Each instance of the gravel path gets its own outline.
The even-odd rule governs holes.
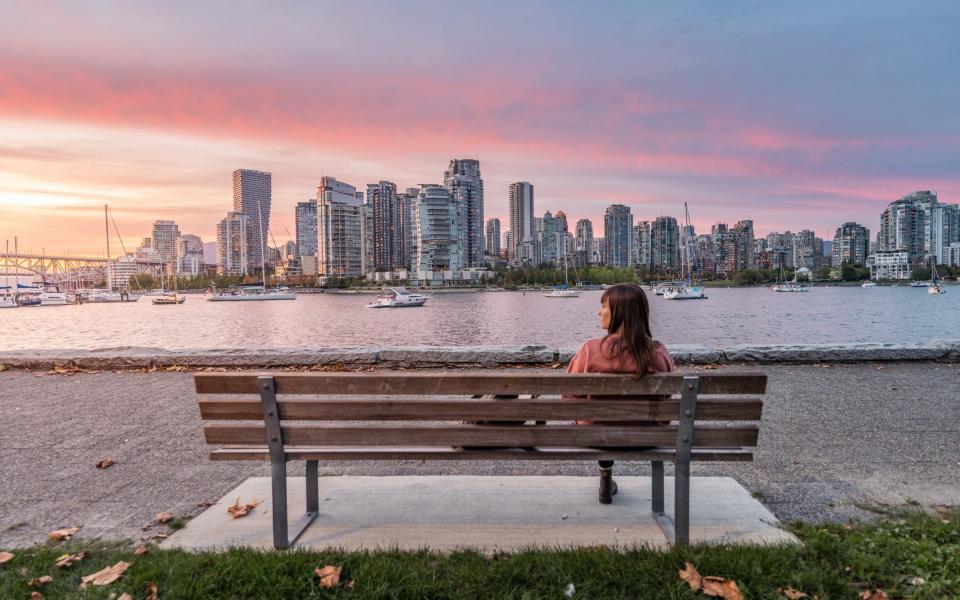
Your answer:
[[[82,524],[80,537],[143,538],[169,530],[164,525],[144,528],[160,510],[188,518],[203,510],[203,503],[217,500],[247,477],[269,475],[269,467],[256,463],[214,463],[208,459],[190,373],[164,372],[149,373],[112,372],[65,375],[12,371],[0,373],[0,548],[43,542],[49,530]],[[761,366],[771,377],[755,463],[694,465],[694,475],[731,475],[756,494],[781,519],[821,520],[871,516],[863,507],[881,504],[957,504],[960,497],[960,365],[919,362],[822,366],[812,365]],[[383,463],[332,463],[320,470],[326,474],[544,474],[593,475],[596,466],[580,463],[407,462]],[[629,464],[618,466],[620,473],[647,474],[647,465]],[[103,471],[94,467],[97,462],[110,457],[117,464]],[[299,474],[302,463],[292,463],[290,474]]]

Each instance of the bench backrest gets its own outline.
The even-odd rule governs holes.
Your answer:
[[[677,446],[682,438],[692,435],[692,447],[733,448],[756,447],[761,410],[767,375],[755,373],[664,374],[637,378],[629,375],[573,374],[542,372],[497,372],[233,373],[200,373],[194,376],[206,441],[211,444],[261,448],[271,441],[288,446],[341,446],[600,447]],[[461,423],[487,420],[552,421],[546,426],[476,425]],[[533,399],[476,398],[472,395],[534,395]],[[668,425],[635,422],[674,421]],[[594,425],[575,425],[574,421],[591,421]]]

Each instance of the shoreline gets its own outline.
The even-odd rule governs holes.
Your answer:
[[[251,368],[324,366],[348,368],[432,368],[443,367],[458,368],[532,367],[565,364],[572,358],[577,348],[554,348],[543,345],[525,346],[415,347],[291,348],[238,349],[214,348],[174,350],[161,348],[128,346],[85,350],[78,349],[18,350],[0,352],[0,364],[7,369],[46,370],[61,367],[108,369],[164,367],[218,367]],[[960,339],[913,343],[800,344],[788,345],[740,345],[725,347],[710,347],[702,345],[675,345],[668,348],[678,365],[799,364],[824,363],[910,362],[960,363]]]

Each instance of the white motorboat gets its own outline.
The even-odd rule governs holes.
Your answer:
[[[703,288],[699,286],[694,286],[684,286],[680,288],[673,288],[664,292],[663,297],[670,300],[697,299],[705,299],[706,297],[703,291]]]
[[[287,288],[281,288],[269,289],[264,286],[238,286],[220,290],[213,287],[207,296],[207,301],[221,302],[226,301],[257,301],[280,300],[296,300],[296,294]]]
[[[877,283],[873,281],[866,281],[860,286],[863,288],[870,288],[877,287]]]
[[[383,294],[378,297],[376,302],[366,305],[371,308],[389,308],[412,307],[423,306],[429,298],[429,296],[413,293],[408,291],[402,287],[395,287],[393,288],[386,288]]]
[[[544,297],[555,298],[574,298],[579,297],[580,293],[579,291],[574,289],[568,288],[555,288],[543,293]]]
[[[920,288],[928,288],[936,284],[931,281],[912,281],[909,285],[909,287]]]
[[[791,281],[777,284],[771,287],[770,289],[775,292],[790,292],[794,293],[801,292],[808,292],[810,287],[799,284],[796,282]]]

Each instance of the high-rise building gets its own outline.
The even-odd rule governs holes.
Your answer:
[[[634,228],[633,263],[639,267],[650,269],[652,264],[652,245],[653,223],[649,221],[640,221]]]
[[[575,235],[573,263],[577,266],[586,266],[592,264],[595,260],[593,251],[594,247],[594,237],[592,223],[589,219],[584,218],[577,221],[575,231]]]
[[[486,229],[486,253],[491,256],[499,257],[501,248],[500,246],[501,234],[501,224],[499,218],[492,218],[487,220]]]
[[[770,256],[770,268],[774,269],[789,268],[791,269],[795,267],[794,234],[789,231],[781,233],[776,232],[766,235],[766,249]]]
[[[947,250],[951,244],[960,240],[960,208],[955,204],[951,205],[939,204],[936,193],[926,190],[911,193],[890,204],[881,215],[881,224],[877,236],[877,251],[903,251],[909,253],[912,267],[928,263],[932,258],[942,264],[947,258]]]
[[[362,276],[364,267],[363,192],[357,192],[355,187],[327,176],[322,178],[317,191],[317,267],[319,275],[336,278]]]
[[[459,247],[461,242],[459,217],[461,213],[459,205],[447,188],[438,185],[422,184],[415,207],[416,245],[415,267],[419,271],[459,271],[464,267],[460,261],[462,254]]]
[[[484,224],[484,192],[478,159],[452,159],[444,175],[444,185],[450,192],[458,207],[459,213],[458,217],[460,232],[459,250],[462,255],[460,263],[463,267],[483,266]]]
[[[179,277],[194,277],[201,273],[204,269],[203,250],[203,244],[201,238],[195,235],[186,234],[179,237],[176,241],[176,275]]]
[[[180,230],[174,221],[166,220],[158,220],[153,223],[152,230],[152,244],[158,255],[163,262],[164,266],[164,270],[168,273],[174,273],[177,269],[176,265],[177,253],[177,240],[180,236]]]
[[[823,247],[823,240],[817,237],[813,231],[809,230],[802,230],[794,236],[794,253],[795,251],[794,263],[797,268],[806,268],[812,270],[816,270],[824,266]]]
[[[736,257],[735,264],[735,270],[742,270],[756,268],[754,255],[755,249],[755,240],[752,220],[740,220],[729,232],[735,236]],[[822,247],[820,253],[822,256]]]
[[[833,267],[838,267],[845,263],[864,265],[869,254],[870,237],[868,229],[854,222],[847,222],[837,229],[833,239],[831,263]]]
[[[605,212],[604,225],[604,235],[607,265],[625,268],[630,265],[633,222],[633,217],[629,208],[619,204],[608,206]]]
[[[651,227],[651,268],[658,271],[667,272],[674,272],[679,270],[680,262],[680,244],[679,229],[677,221],[674,217],[662,216],[656,218]]]
[[[249,236],[251,232],[249,218],[245,214],[237,212],[229,212],[226,217],[217,224],[217,256],[218,274],[225,276],[231,276],[246,275],[250,272],[249,250],[250,243]]]
[[[408,188],[402,193],[398,194],[398,200],[400,207],[400,216],[401,238],[402,242],[401,249],[400,269],[411,269],[415,250],[415,218],[416,202],[419,192],[419,188]]]
[[[239,169],[233,172],[233,212],[245,214],[248,218],[249,226],[253,228],[248,236],[249,240],[247,257],[250,262],[247,269],[250,272],[259,271],[264,260],[264,249],[269,238],[272,191],[272,178],[270,173],[246,169]]]
[[[297,256],[316,256],[318,251],[317,248],[318,241],[317,214],[317,199],[311,199],[306,201],[297,203],[295,210],[295,234],[296,240]]]
[[[516,263],[521,264],[519,247],[523,244],[533,241],[534,199],[534,186],[528,182],[516,182],[510,185],[509,194],[510,230],[512,237],[508,247],[510,260]]]
[[[568,233],[569,231],[567,217],[564,211],[559,210],[555,213],[554,217],[556,220],[556,229],[561,232]]]
[[[391,271],[402,266],[402,250],[403,234],[401,224],[401,209],[398,197],[396,184],[382,180],[375,184],[368,184],[366,203],[372,207],[372,226],[373,270],[380,272]]]

